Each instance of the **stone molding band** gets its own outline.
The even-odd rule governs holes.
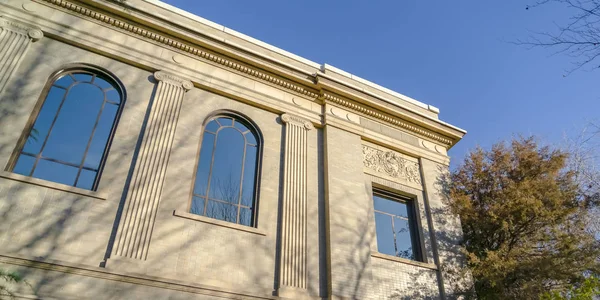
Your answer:
[[[158,82],[148,121],[143,131],[143,141],[137,158],[133,175],[129,185],[128,193],[113,249],[114,255],[142,260],[146,260],[148,253],[153,228],[166,175],[168,161],[175,134],[176,127],[185,93],[192,87],[191,81],[183,79],[175,75],[163,71],[159,71],[153,74]]]
[[[329,94],[322,91],[316,92],[301,85],[290,82],[236,61],[209,52],[197,47],[170,38],[166,36],[109,16],[92,10],[88,8],[63,0],[40,0],[88,17],[117,28],[175,49],[212,62],[276,85],[302,95],[315,99],[326,99],[355,111],[366,114],[379,120],[402,128],[442,143],[448,145],[453,145],[453,141],[443,135],[437,134],[405,121],[383,114],[371,109],[355,104],[350,100]]]

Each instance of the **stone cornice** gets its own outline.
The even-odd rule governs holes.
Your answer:
[[[465,133],[460,133],[455,136],[451,134],[451,138],[424,127],[417,125],[419,118],[408,121],[372,108],[358,104],[355,100],[346,99],[324,92],[314,92],[319,88],[316,84],[314,89],[307,86],[283,79],[276,75],[225,56],[217,54],[188,42],[184,42],[161,32],[149,30],[132,22],[128,22],[90,8],[63,0],[36,0],[45,2],[69,11],[95,20],[117,29],[137,36],[193,56],[202,60],[206,60],[225,68],[250,76],[258,80],[267,82],[293,92],[315,100],[327,100],[359,113],[372,117],[386,123],[394,125],[437,142],[450,146],[454,145]],[[444,127],[443,122],[437,121]]]
[[[40,0],[55,5],[71,11],[91,18],[117,28],[154,41],[175,49],[179,50],[200,58],[208,60],[223,66],[268,82],[293,91],[311,98],[317,98],[318,94],[309,90],[302,86],[279,78],[270,74],[256,69],[240,63],[234,60],[213,54],[201,48],[193,46],[175,39],[170,38],[162,34],[154,32],[136,25],[112,17],[83,6],[78,5],[64,0]]]
[[[326,100],[366,115],[396,126],[434,140],[447,145],[452,145],[455,143],[450,139],[426,129],[408,122],[403,121],[402,119],[396,118],[390,116],[369,108],[363,106],[329,93],[324,93],[322,97]]]

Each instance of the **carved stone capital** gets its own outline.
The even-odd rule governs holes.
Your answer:
[[[191,89],[193,87],[193,83],[190,81],[173,74],[165,72],[166,71],[158,71],[154,73],[154,77],[157,81],[161,81],[169,83],[181,87],[187,91]]]
[[[12,31],[26,36],[30,38],[34,42],[42,38],[43,37],[43,33],[39,28],[23,23],[4,17],[0,17],[0,28]]]
[[[285,123],[298,126],[303,127],[307,130],[315,129],[314,128],[313,123],[308,120],[297,116],[286,113],[285,113],[281,115],[281,119],[283,123]]]
[[[31,29],[28,31],[28,35],[31,39],[34,42],[42,38],[43,36],[43,32],[39,29]]]

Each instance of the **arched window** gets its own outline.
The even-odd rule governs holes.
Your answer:
[[[101,172],[124,99],[124,90],[118,82],[103,71],[87,66],[86,67],[62,71],[51,77],[42,96],[45,100],[39,104],[34,113],[35,117],[19,146],[20,150],[12,168],[12,172],[90,190],[96,190]]]
[[[204,128],[190,209],[191,213],[248,226],[255,226],[256,210],[257,177],[260,155],[260,138],[257,130],[251,123],[235,115],[218,115],[208,119]]]

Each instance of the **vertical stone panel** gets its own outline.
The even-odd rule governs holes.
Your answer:
[[[469,283],[460,278],[453,272],[455,268],[463,267],[466,262],[464,256],[460,250],[460,242],[462,238],[462,232],[460,220],[457,216],[452,214],[443,199],[442,188],[440,181],[442,174],[448,171],[448,166],[439,164],[425,158],[420,159],[424,183],[425,193],[431,218],[430,229],[434,234],[432,235],[435,264],[439,267],[438,274],[438,283],[442,297],[446,297],[451,298],[455,297],[453,289],[454,285],[461,285],[468,286]]]
[[[308,279],[307,260],[307,150],[308,143],[306,132],[314,128],[310,121],[288,114],[282,114],[281,119],[285,126],[285,142],[283,192],[281,234],[281,250],[280,273],[278,294],[282,297],[295,298],[307,295],[307,283]]]
[[[128,190],[128,194],[113,251],[115,255],[143,260],[147,258],[152,229],[157,212],[169,156],[182,103],[185,92],[193,87],[191,82],[162,71],[157,71],[154,76],[158,83],[148,123],[145,129],[142,144],[131,181]]]
[[[326,168],[324,178],[325,182],[327,237],[328,243],[329,295],[330,299],[369,299],[370,281],[372,277],[371,258],[371,243],[373,239],[369,225],[369,220],[373,219],[370,192],[365,185],[362,148],[362,142],[360,136],[326,124],[324,142],[325,150]]]
[[[37,28],[33,28],[15,21],[0,17],[0,95],[1,95],[9,79],[18,66],[20,62],[28,50],[30,43],[38,40],[43,36],[43,32]]]

